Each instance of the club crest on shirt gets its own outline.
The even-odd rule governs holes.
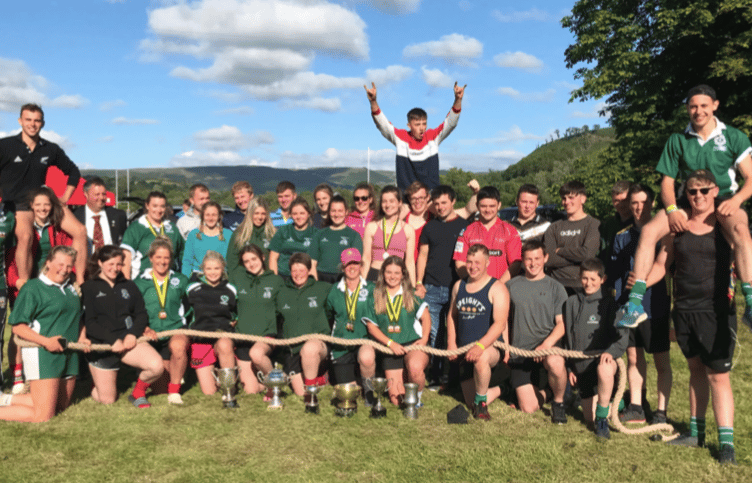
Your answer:
[[[127,289],[123,288],[122,290],[121,288],[121,294],[122,298],[126,300],[130,298],[130,295]]]
[[[721,135],[714,138],[715,148],[714,146],[714,151],[720,151],[725,152],[727,148],[727,141],[724,135],[722,133]]]
[[[359,293],[358,301],[367,301],[368,291],[366,288],[362,288]]]
[[[5,309],[7,302],[7,301],[6,297],[0,297],[0,309]]]
[[[600,320],[600,318],[596,315],[594,314],[589,317],[587,323],[590,324],[599,324]]]
[[[228,305],[229,301],[229,296],[225,295],[221,295],[220,298],[220,304],[225,306]]]
[[[264,287],[264,291],[263,296],[264,299],[270,299],[272,296],[272,287]]]
[[[308,247],[311,245],[311,238],[307,237],[304,238],[303,246],[307,248]]]
[[[177,278],[172,278],[170,281],[170,285],[174,287],[176,287],[180,284],[180,280]]]
[[[341,236],[341,239],[339,244],[343,246],[348,246],[349,242],[348,238],[344,236]]]
[[[314,308],[318,307],[317,301],[317,297],[308,297],[309,303],[309,308]]]

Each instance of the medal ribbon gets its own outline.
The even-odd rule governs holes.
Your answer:
[[[147,219],[146,219],[148,227],[155,238],[159,236],[162,235],[160,236],[165,236],[164,225],[164,223],[160,224],[160,231],[159,235],[158,235],[156,231],[149,220]]]
[[[355,320],[357,301],[359,294],[361,286],[360,281],[356,289],[351,296],[347,294],[347,289],[345,286],[346,309],[348,317],[351,322]]]
[[[402,295],[398,295],[391,300],[391,302],[387,296],[387,314],[390,322],[396,326],[397,326],[402,307]]]
[[[399,220],[395,221],[391,230],[387,238],[386,223],[386,218],[382,222],[382,227],[384,246],[384,252],[388,254],[388,248],[392,237],[394,233]]]
[[[152,271],[152,277],[160,306],[163,311],[165,310],[167,290],[169,283],[169,274],[164,278],[163,284],[164,290],[161,289],[159,284],[156,278],[154,271]]]

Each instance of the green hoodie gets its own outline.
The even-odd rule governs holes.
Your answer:
[[[231,273],[230,280],[237,290],[237,296],[238,322],[236,327],[237,333],[262,336],[276,335],[277,331],[276,318],[276,301],[280,290],[284,284],[283,279],[269,270],[266,270],[259,275],[254,275],[243,269],[238,269]]]
[[[227,261],[227,273],[231,274],[238,268],[244,268],[239,258],[239,253],[240,249],[237,248],[237,239],[239,235],[239,231],[237,229],[230,238],[227,250],[226,263]],[[268,258],[270,239],[265,238],[265,226],[258,227],[254,226],[252,232],[251,236],[244,245],[246,246],[253,244],[260,248],[263,252],[265,260],[268,260]]]
[[[307,334],[330,334],[330,327],[325,307],[328,294],[332,286],[325,282],[317,281],[311,276],[300,289],[290,280],[286,281],[284,286],[279,290],[276,301],[277,313],[283,318],[282,329],[283,338],[291,338]],[[293,354],[298,354],[303,343],[292,346],[287,346]]]

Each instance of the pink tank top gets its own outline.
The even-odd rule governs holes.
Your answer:
[[[363,237],[366,225],[371,221],[374,215],[374,210],[370,210],[363,216],[354,211],[352,212],[346,217],[345,224],[359,233],[360,236]]]
[[[377,229],[374,235],[372,246],[372,261],[384,260],[386,252],[388,256],[393,255],[405,259],[405,255],[407,244],[407,240],[403,224],[399,231],[394,232],[389,243],[388,251],[385,252],[384,242],[384,233],[382,227],[382,221],[377,222]]]

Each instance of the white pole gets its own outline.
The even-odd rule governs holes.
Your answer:
[[[127,192],[127,196],[130,197],[130,182],[129,169],[126,170],[127,178],[126,184]],[[130,202],[128,202],[127,207],[129,213],[130,211]]]
[[[367,183],[371,184],[370,183],[370,147],[368,147],[367,150]]]
[[[119,195],[118,176],[118,170],[115,170],[115,180],[116,184],[115,187],[116,191],[115,193],[116,197],[115,202],[115,207],[118,207],[119,199]]]

